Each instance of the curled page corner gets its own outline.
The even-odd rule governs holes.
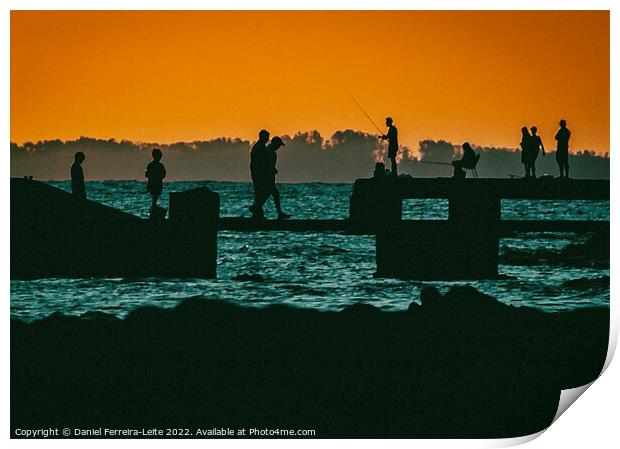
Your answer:
[[[592,385],[606,371],[612,360],[617,346],[617,338],[618,334],[616,324],[612,319],[610,330],[607,354],[603,368],[597,379],[587,384],[570,389],[561,390],[558,404],[558,408],[554,417],[550,425],[546,428],[538,432],[531,434],[518,437],[494,440],[489,447],[510,447],[524,444],[534,440],[547,431],[564,412]]]
[[[561,390],[560,397],[556,414],[553,419],[552,424],[583,394],[596,380],[587,384],[577,387],[571,389],[567,389]]]
[[[608,343],[608,348],[605,362],[602,370],[597,379],[587,384],[570,389],[561,390],[559,402],[557,411],[552,422],[552,424],[597,380],[605,371],[607,369],[613,358],[617,344],[617,333],[610,330],[610,335]]]
[[[618,341],[618,318],[614,318],[615,315],[610,315],[612,316],[610,324],[610,328],[608,346],[606,358],[601,374],[599,376],[603,374],[610,364],[612,360],[616,350]],[[610,309],[610,311],[614,309]]]
[[[561,391],[558,407],[556,414],[552,422],[552,424],[603,374],[609,366],[614,356],[618,341],[618,319],[614,318],[615,314],[611,314],[608,345],[606,359],[600,374],[595,380],[587,384],[575,388],[562,390]]]
[[[524,444],[534,440],[546,432],[561,415],[595,382],[594,381],[584,385],[570,389],[561,390],[557,411],[550,425],[541,431],[519,437],[500,439],[494,440],[489,447],[510,447]]]
[[[534,440],[544,433],[548,428],[539,431],[531,434],[518,437],[498,439],[494,440],[489,440],[490,443],[488,447],[495,447],[493,448],[502,447],[510,447],[522,445]]]

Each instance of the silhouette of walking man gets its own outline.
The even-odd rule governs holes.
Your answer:
[[[152,150],[152,156],[153,160],[147,165],[145,176],[148,179],[147,184],[147,192],[151,194],[152,200],[150,211],[150,217],[152,218],[156,212],[158,199],[162,192],[163,188],[163,180],[166,176],[166,171],[164,165],[160,162],[163,155],[160,149],[156,148]]]
[[[398,150],[398,133],[397,129],[393,124],[393,119],[387,116],[386,121],[386,125],[388,128],[388,133],[380,136],[381,140],[388,140],[388,157],[391,162],[391,173],[394,177],[398,175],[397,170],[397,165],[396,158]]]
[[[521,128],[522,138],[520,144],[522,150],[521,155],[521,161],[524,166],[525,173],[525,177],[529,177],[531,173],[529,161],[530,161],[531,137],[528,128],[525,126]]]
[[[562,119],[559,123],[560,128],[554,137],[557,142],[556,153],[556,159],[560,173],[560,178],[564,177],[569,178],[569,167],[568,158],[569,142],[571,135],[571,133],[566,126],[566,120]]]
[[[74,161],[71,167],[71,188],[73,196],[76,202],[79,206],[83,206],[86,202],[86,195],[84,177],[82,165],[85,159],[85,155],[82,151],[77,151],[74,156]]]
[[[529,161],[531,176],[535,178],[536,174],[535,162],[541,149],[544,157],[545,155],[545,151],[543,143],[541,138],[537,134],[537,126],[530,127],[531,132],[529,156]]]
[[[259,139],[253,146],[250,153],[250,171],[254,189],[254,203],[249,208],[253,218],[264,218],[263,204],[266,200],[265,194],[267,177],[266,145],[269,140],[270,135],[267,130],[263,129],[259,132]]]
[[[274,203],[280,220],[290,218],[289,214],[284,213],[281,207],[280,194],[275,181],[275,177],[278,172],[276,167],[277,159],[277,151],[280,147],[285,145],[281,138],[276,136],[272,139],[265,152],[266,158],[265,169],[266,167],[265,178],[265,183],[264,194],[260,201],[260,205],[261,211],[263,205],[271,195],[273,197]]]

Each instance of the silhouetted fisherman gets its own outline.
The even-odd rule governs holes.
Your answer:
[[[397,165],[396,158],[398,150],[398,133],[397,129],[393,124],[393,119],[387,116],[386,121],[386,126],[388,126],[388,130],[387,134],[381,135],[380,138],[384,140],[388,140],[388,157],[391,162],[391,173],[394,177],[398,175],[397,170]]]
[[[162,192],[163,188],[163,180],[166,176],[166,171],[164,165],[160,162],[163,155],[160,149],[156,148],[152,150],[152,156],[153,160],[148,165],[144,176],[148,179],[147,184],[147,192],[151,194],[152,200],[150,211],[150,216],[153,217],[156,212],[158,199]]]
[[[571,133],[566,126],[566,120],[563,119],[559,121],[560,128],[554,137],[557,142],[556,153],[556,159],[560,173],[560,178],[569,177],[569,165],[568,160],[569,142],[571,135]]]
[[[462,144],[463,154],[462,159],[451,162],[454,168],[453,178],[465,178],[466,173],[466,169],[474,169],[477,163],[478,157],[468,142]]]
[[[266,175],[268,169],[266,157],[266,145],[269,140],[270,135],[267,130],[263,129],[259,133],[259,139],[253,146],[250,153],[250,169],[254,190],[254,202],[249,208],[252,214],[253,218],[264,218],[263,204],[266,200],[265,192],[268,177]]]
[[[264,194],[259,203],[261,211],[263,205],[271,195],[273,197],[274,203],[280,220],[290,218],[289,214],[284,213],[281,207],[280,194],[276,184],[275,177],[278,172],[276,167],[277,159],[277,151],[280,147],[285,145],[281,138],[276,136],[272,139],[270,144],[266,148],[265,154],[266,156],[266,166]]]
[[[521,155],[521,161],[524,166],[525,177],[530,177],[529,153],[531,146],[530,142],[531,140],[531,136],[527,127],[525,126],[521,128],[522,138],[520,144],[522,150]]]
[[[530,127],[531,133],[530,145],[529,154],[529,164],[530,168],[531,176],[535,178],[536,176],[536,170],[535,166],[536,160],[541,149],[544,157],[545,151],[543,143],[541,138],[537,134],[537,126]]]
[[[76,202],[79,206],[83,206],[86,201],[86,197],[85,184],[82,165],[85,159],[85,155],[82,151],[77,151],[74,156],[74,161],[71,167],[71,188],[73,196]]]

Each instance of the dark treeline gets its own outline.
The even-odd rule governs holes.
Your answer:
[[[34,143],[10,144],[11,177],[31,175],[38,179],[64,180],[69,178],[69,171],[75,151],[84,151],[87,157],[84,167],[85,177],[90,180],[119,179],[143,179],[144,168],[150,160],[150,151],[154,146],[162,149],[169,180],[190,180],[249,181],[249,152],[252,142],[236,138],[218,138],[205,141],[183,142],[164,144],[109,140],[82,137],[76,140],[50,140]],[[336,131],[330,138],[325,138],[317,131],[301,132],[291,136],[281,136],[286,144],[279,152],[278,167],[280,171],[277,179],[281,182],[351,182],[357,178],[371,176],[375,161],[386,156],[387,147],[374,135],[352,130]],[[441,140],[422,140],[417,151],[405,146],[401,146],[399,172],[421,177],[451,176],[452,168],[448,166],[428,164],[427,161],[448,162],[460,156],[462,146]],[[508,148],[484,147],[473,145],[475,151],[482,154],[478,169],[481,177],[505,177],[523,174],[519,150]],[[609,158],[587,150],[573,151],[570,157],[571,176],[577,178],[609,178]],[[546,157],[538,157],[537,170],[539,176],[546,173],[558,175],[554,152],[550,150]]]

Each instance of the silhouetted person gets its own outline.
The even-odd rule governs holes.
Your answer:
[[[565,177],[568,178],[569,176],[569,165],[568,160],[569,142],[571,135],[571,133],[566,126],[566,121],[563,119],[559,122],[560,128],[554,137],[557,142],[556,153],[556,159],[559,169],[561,178]]]
[[[451,162],[454,168],[454,172],[453,177],[458,178],[465,178],[466,173],[466,169],[473,169],[477,165],[478,157],[471,147],[471,145],[467,142],[462,144],[463,154],[462,159]]]
[[[77,151],[74,156],[74,161],[71,167],[71,188],[73,196],[77,204],[81,206],[85,205],[86,199],[86,195],[84,178],[82,164],[85,159],[85,155],[82,151]]]
[[[147,165],[145,175],[148,180],[147,183],[147,191],[151,194],[152,200],[150,211],[151,218],[156,211],[158,199],[162,192],[163,188],[163,180],[166,175],[166,171],[164,165],[160,162],[163,156],[161,150],[155,147],[152,152],[152,156],[153,160]]]
[[[276,136],[272,139],[270,144],[266,147],[265,154],[266,158],[265,159],[266,164],[264,196],[260,200],[260,209],[271,195],[278,214],[278,219],[285,219],[290,218],[289,214],[284,213],[281,207],[280,194],[275,181],[275,177],[278,172],[276,167],[277,159],[277,151],[280,147],[285,145],[281,138]]]
[[[381,178],[385,177],[386,173],[385,172],[385,166],[383,162],[376,162],[375,167],[373,175],[374,178]]]
[[[391,162],[391,173],[394,177],[398,175],[397,170],[397,165],[396,158],[398,150],[398,133],[397,129],[393,124],[392,118],[388,117],[386,120],[386,125],[388,128],[387,134],[381,135],[380,138],[384,140],[388,140],[388,157]]]
[[[267,197],[265,192],[268,179],[267,174],[268,170],[266,154],[266,146],[270,136],[269,132],[264,129],[259,132],[259,139],[253,146],[250,153],[250,169],[254,190],[254,202],[249,208],[252,214],[253,218],[264,218],[263,205]]]
[[[540,151],[542,150],[543,157],[545,155],[545,151],[543,143],[541,138],[537,134],[537,126],[530,127],[531,133],[530,145],[529,154],[529,166],[532,177],[536,178],[536,170],[535,166],[536,160]]]
[[[529,153],[531,148],[531,136],[527,127],[525,126],[521,128],[522,138],[520,144],[522,150],[521,155],[521,161],[524,166],[525,177],[529,177],[531,173],[530,172],[529,158],[530,159]]]

